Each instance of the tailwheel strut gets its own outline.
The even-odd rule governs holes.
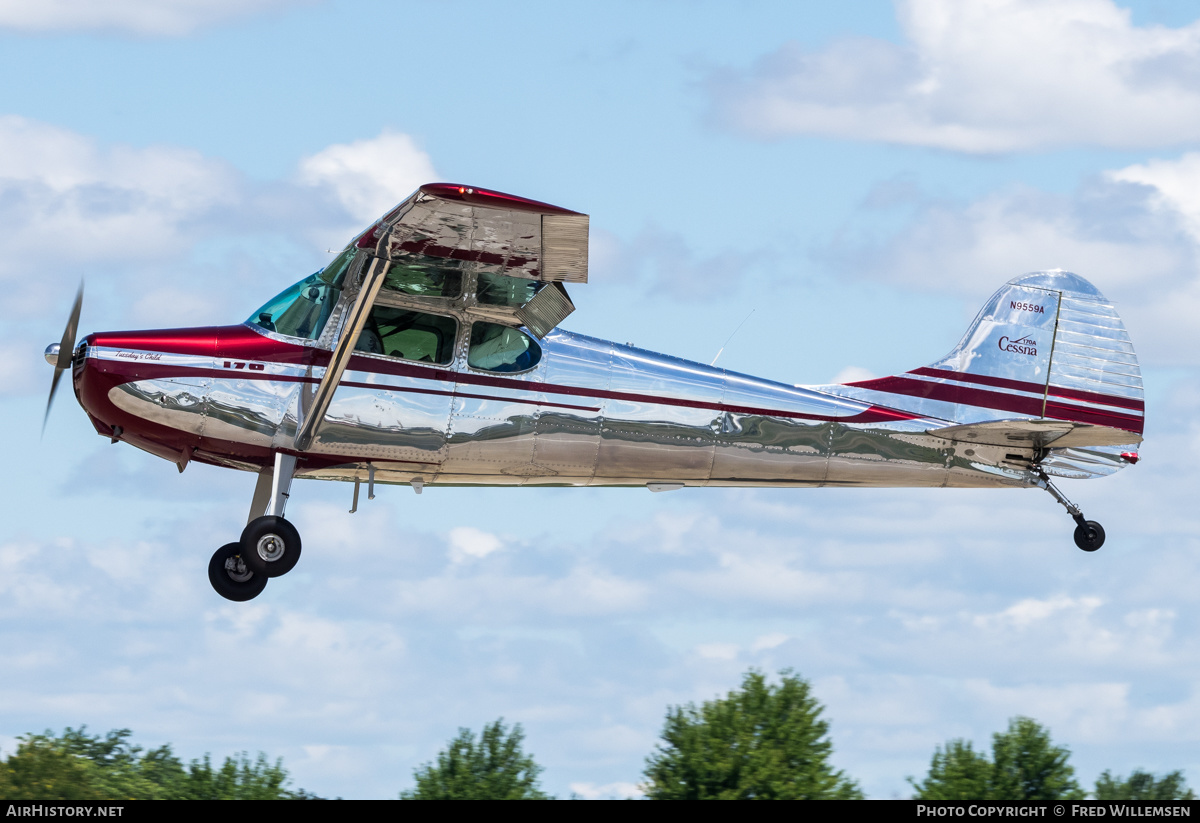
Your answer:
[[[1067,511],[1075,521],[1077,525],[1074,533],[1074,540],[1078,548],[1084,551],[1091,552],[1098,550],[1105,543],[1105,531],[1099,522],[1087,520],[1079,507],[1066,498],[1050,480],[1046,473],[1039,467],[1034,467],[1039,479],[1037,485],[1051,494]]]

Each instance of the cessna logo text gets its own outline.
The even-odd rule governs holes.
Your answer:
[[[1010,307],[1011,309],[1045,314],[1043,305],[1024,302],[1010,301]]]
[[[1011,339],[1006,336],[1002,336],[998,342],[998,347],[1003,351],[1030,356],[1037,356],[1036,341],[1027,336],[1019,339]]]

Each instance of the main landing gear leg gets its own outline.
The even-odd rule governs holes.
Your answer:
[[[301,554],[301,539],[295,527],[283,518],[296,465],[296,457],[277,452],[274,456],[274,466],[260,471],[247,524],[238,542],[224,545],[214,555],[209,566],[210,581],[217,592],[228,599],[239,601],[249,600],[262,592],[269,578],[283,575],[295,566]]]
[[[1048,492],[1063,506],[1076,522],[1077,526],[1074,532],[1074,540],[1077,546],[1084,551],[1091,552],[1098,550],[1105,543],[1105,533],[1103,528],[1098,522],[1086,520],[1080,508],[1067,499],[1051,482],[1043,470],[1037,469],[1039,478],[1037,485]]]

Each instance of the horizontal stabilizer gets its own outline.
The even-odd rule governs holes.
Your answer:
[[[998,446],[1009,446],[1021,448],[1079,448],[1135,445],[1141,442],[1141,436],[1122,429],[1068,421],[1045,419],[1012,419],[952,426],[928,430],[928,434],[954,442]]]

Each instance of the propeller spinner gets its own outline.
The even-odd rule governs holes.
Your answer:
[[[43,423],[43,434],[61,375],[71,364],[83,297],[83,283],[81,283],[60,343],[49,345],[44,353],[48,362],[54,366],[54,373]]]

